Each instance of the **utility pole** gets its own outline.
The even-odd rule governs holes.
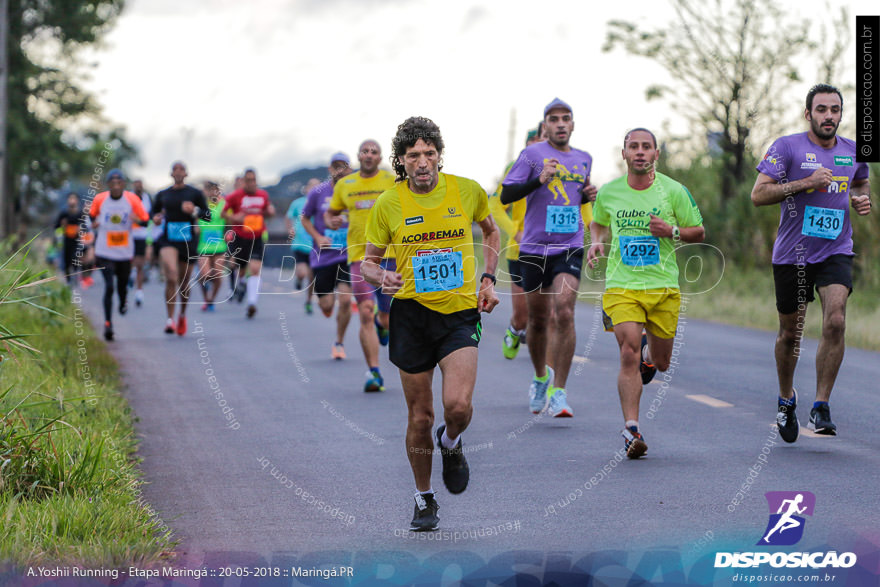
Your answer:
[[[8,215],[10,208],[10,195],[8,191],[9,185],[7,181],[8,176],[7,137],[7,120],[8,106],[7,99],[8,77],[8,31],[9,27],[8,12],[8,0],[0,0],[0,239],[8,235],[9,221]]]

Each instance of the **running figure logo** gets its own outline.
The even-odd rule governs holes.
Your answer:
[[[767,527],[762,538],[757,545],[789,546],[796,544],[802,537],[804,529],[805,520],[802,515],[813,515],[816,499],[813,493],[805,491],[774,491],[765,494],[771,512]]]

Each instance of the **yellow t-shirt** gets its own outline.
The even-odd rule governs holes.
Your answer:
[[[407,182],[401,182],[381,195],[370,213],[366,233],[367,241],[381,248],[390,248],[397,258],[397,271],[403,276],[404,284],[394,297],[402,299],[415,299],[425,307],[444,314],[475,308],[477,304],[475,271],[476,265],[472,236],[472,223],[484,220],[489,214],[488,197],[480,185],[472,180],[440,173],[437,186],[429,194],[414,194],[409,188]]]
[[[348,219],[349,223],[347,240],[348,262],[352,263],[363,260],[366,240],[365,235],[366,224],[371,210],[380,194],[393,187],[395,183],[395,175],[388,171],[380,169],[376,175],[370,178],[362,178],[359,173],[351,174],[338,181],[335,185],[329,208],[335,210],[348,212]]]
[[[522,229],[526,206],[526,197],[511,204],[504,204],[499,200],[503,187],[503,182],[513,165],[512,161],[506,167],[504,173],[495,190],[489,199],[490,212],[499,228],[507,235],[508,239],[502,249],[506,254],[507,260],[516,260],[519,256],[519,244],[515,239],[516,233]]]

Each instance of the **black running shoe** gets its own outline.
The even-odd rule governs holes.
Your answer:
[[[120,315],[124,315],[127,313],[128,309],[127,303],[121,303],[119,307],[119,311]]]
[[[836,436],[836,427],[831,420],[830,415],[830,408],[827,403],[811,409],[809,420],[809,427],[813,429],[817,434]]]
[[[414,516],[409,529],[414,532],[432,531],[437,529],[439,521],[438,511],[439,507],[435,499],[434,494],[416,494],[415,499]]]
[[[455,494],[461,493],[466,489],[469,479],[469,468],[462,449],[462,442],[460,437],[457,446],[453,449],[446,449],[441,442],[441,438],[446,427],[444,423],[436,431],[437,446],[440,450],[442,457],[442,475],[444,483],[450,493]]]
[[[644,361],[644,349],[648,343],[646,334],[643,334],[642,337],[640,349],[640,356],[642,359],[640,365],[640,372],[643,385],[648,383],[653,380],[654,376],[656,375],[657,369],[653,364]]]
[[[791,406],[782,405],[778,405],[778,410],[776,420],[780,435],[785,442],[792,443],[796,441],[799,433],[799,425],[796,414],[797,398],[796,392],[794,392],[793,399],[794,401]]]
[[[110,321],[105,321],[104,326],[105,326],[104,331],[104,337],[106,341],[112,341],[114,337],[114,332]]]

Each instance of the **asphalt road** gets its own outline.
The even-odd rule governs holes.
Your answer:
[[[115,320],[117,339],[109,345],[122,366],[128,399],[136,413],[146,497],[180,542],[179,562],[188,565],[237,563],[352,560],[398,581],[416,561],[456,559],[462,574],[486,561],[516,570],[569,568],[570,562],[586,556],[613,578],[641,567],[645,578],[694,568],[721,550],[753,550],[768,521],[767,490],[813,491],[818,501],[798,548],[863,552],[876,569],[880,540],[877,382],[880,378],[880,354],[848,349],[831,401],[839,437],[817,437],[804,428],[797,444],[785,445],[775,432],[775,370],[772,353],[774,334],[693,320],[683,311],[674,369],[644,388],[641,425],[649,446],[648,456],[635,462],[622,458],[622,420],[616,389],[617,349],[612,336],[603,332],[594,305],[579,304],[576,314],[578,343],[568,390],[574,419],[554,419],[529,413],[527,391],[532,372],[525,347],[513,362],[501,357],[501,340],[510,312],[508,297],[484,322],[473,422],[463,437],[472,472],[468,491],[454,497],[444,489],[436,457],[433,482],[438,495],[442,531],[428,537],[407,532],[413,509],[414,486],[404,447],[406,410],[397,373],[382,350],[386,392],[366,395],[362,390],[365,370],[353,321],[346,336],[347,361],[333,362],[329,356],[335,322],[319,314],[305,316],[302,295],[275,270],[266,270],[257,317],[247,321],[242,304],[219,303],[215,313],[200,312],[201,294],[188,311],[190,331],[183,337],[165,335],[160,283],[148,284],[146,304]],[[815,384],[815,341],[806,341],[795,381],[802,397],[798,414],[805,427]],[[94,324],[100,324],[101,277],[82,301]]]

